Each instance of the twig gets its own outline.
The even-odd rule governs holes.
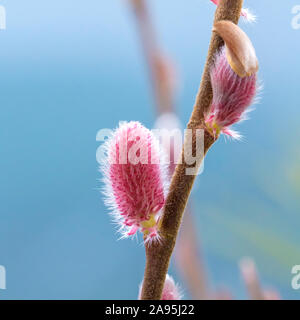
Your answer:
[[[141,298],[144,300],[160,300],[171,256],[175,245],[176,239],[181,222],[184,210],[188,199],[196,176],[194,175],[186,175],[186,169],[192,167],[185,162],[184,152],[185,144],[184,144],[181,158],[183,163],[177,165],[172,181],[161,221],[160,231],[163,241],[160,243],[154,243],[145,246],[146,252],[146,265]],[[223,44],[223,40],[214,33],[213,33],[203,76],[192,114],[189,122],[187,128],[193,130],[192,153],[196,155],[196,137],[195,135],[196,129],[204,129],[204,152],[196,163],[198,167],[211,146],[216,141],[217,137],[212,136],[209,132],[205,130],[204,121],[205,113],[210,106],[212,98],[212,90],[210,81],[209,70],[214,55],[220,48]],[[229,20],[237,24],[238,22],[242,8],[243,0],[221,0],[215,15],[215,22],[221,20]]]

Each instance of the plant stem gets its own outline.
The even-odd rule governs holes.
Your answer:
[[[184,144],[181,158],[183,163],[177,165],[176,169],[173,175],[169,191],[161,220],[160,233],[163,239],[161,243],[154,243],[145,246],[146,254],[146,263],[141,300],[160,300],[170,260],[172,254],[183,215],[196,175],[186,175],[186,169],[192,167],[185,162],[184,150],[185,146]],[[217,34],[213,33],[202,79],[194,108],[189,122],[187,128],[192,130],[193,134],[192,145],[192,153],[196,155],[196,129],[204,129],[204,152],[196,162],[199,168],[201,162],[209,149],[217,138],[213,136],[205,129],[204,120],[205,114],[208,110],[210,106],[212,98],[212,90],[209,72],[214,55],[220,48],[223,44],[223,41]],[[243,0],[221,0],[216,10],[215,17],[215,21],[225,20],[229,20],[237,24],[238,22],[242,8]]]

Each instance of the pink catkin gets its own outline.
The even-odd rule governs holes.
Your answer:
[[[167,274],[164,287],[163,289],[162,298],[161,300],[181,300],[182,297],[181,296],[179,287],[175,283],[174,279],[170,276]]]
[[[182,298],[182,294],[181,294],[179,286],[175,283],[174,279],[169,275],[167,273],[162,295],[161,301],[162,300],[181,300]],[[143,282],[140,284],[138,300],[139,298],[140,300],[141,296]]]
[[[132,236],[139,230],[145,233],[149,238],[153,238],[157,236],[157,221],[159,217],[159,213],[165,202],[164,168],[161,163],[161,157],[159,147],[159,143],[152,133],[138,122],[131,122],[127,123],[122,123],[115,131],[113,135],[106,143],[107,158],[103,162],[102,171],[104,176],[106,203],[111,209],[115,220],[120,226],[120,230],[124,237]]]
[[[242,78],[235,73],[230,66],[227,60],[225,47],[224,46],[216,56],[214,64],[211,70],[211,80],[213,91],[213,101],[209,112],[206,116],[206,123],[209,128],[215,132],[221,131],[223,133],[231,136],[234,138],[240,138],[239,134],[232,130],[229,126],[246,119],[246,115],[248,111],[248,107],[254,102],[257,90],[257,78],[256,74]]]

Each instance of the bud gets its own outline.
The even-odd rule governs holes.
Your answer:
[[[221,20],[214,24],[213,31],[217,33],[221,36],[225,43],[227,59],[232,69],[241,77],[250,76],[258,71],[258,67],[259,68],[255,50],[253,46],[251,41],[245,32],[239,27],[235,24],[230,21]]]
[[[252,14],[250,10],[247,8],[242,8],[241,16],[248,22],[255,22],[256,20],[256,16]],[[218,5],[220,1],[221,0],[211,0],[214,4]]]
[[[167,274],[164,286],[161,300],[181,300],[182,298],[179,287],[175,282],[173,278]]]
[[[206,125],[208,129],[216,135],[219,135],[221,132],[237,139],[241,138],[239,134],[230,128],[230,126],[238,122],[246,119],[247,109],[253,102],[256,95],[257,87],[257,77],[255,73],[250,76],[246,76],[242,78],[235,73],[229,64],[224,47],[216,55],[215,60],[210,73],[213,92],[213,98],[211,106],[206,118]]]
[[[101,170],[103,174],[105,202],[111,210],[114,220],[120,227],[120,231],[124,237],[132,236],[139,230],[143,232],[147,240],[158,238],[157,225],[160,212],[165,202],[166,187],[165,184],[165,169],[162,164],[162,157],[159,147],[159,143],[150,130],[147,129],[138,122],[125,122],[120,124],[105,144],[106,154],[106,158],[102,162]]]
[[[181,294],[179,286],[177,285],[172,277],[167,274],[162,294],[162,296],[161,300],[181,300],[182,298],[182,294]],[[139,294],[138,299],[141,299],[141,297],[143,282],[140,285],[139,290]]]

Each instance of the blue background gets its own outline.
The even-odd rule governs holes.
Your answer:
[[[118,240],[98,190],[101,185],[95,155],[99,143],[95,139],[98,129],[114,128],[120,120],[138,120],[150,128],[155,119],[149,82],[132,14],[125,0],[101,1],[97,0],[7,1],[1,0],[7,11],[7,30],[0,30],[0,178],[0,265],[5,265],[7,272],[7,290],[0,290],[0,299],[135,299],[145,263],[143,247],[134,241]],[[300,2],[296,0],[274,1],[266,0],[256,1],[245,0],[245,6],[249,7],[258,15],[258,23],[250,25],[240,23],[253,40],[260,62],[260,76],[264,84],[261,102],[251,116],[251,120],[244,123],[238,128],[245,137],[244,142],[226,142],[222,138],[209,153],[205,163],[205,171],[198,179],[194,194],[195,217],[212,285],[227,285],[236,298],[246,298],[245,290],[240,278],[237,263],[242,256],[250,256],[255,259],[264,285],[271,285],[279,290],[283,298],[300,299],[300,292],[291,289],[291,267],[300,263],[299,232],[300,219],[299,82],[300,30],[291,29],[292,7]],[[162,46],[176,63],[180,82],[177,98],[177,109],[184,124],[188,121],[199,83],[207,51],[215,6],[207,0],[151,0],[151,10]],[[172,273],[180,283],[180,278],[173,267]]]

